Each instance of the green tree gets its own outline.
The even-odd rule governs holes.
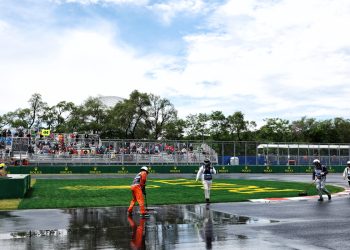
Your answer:
[[[186,122],[185,129],[186,137],[189,139],[196,140],[201,139],[203,140],[209,136],[210,129],[209,128],[209,118],[207,114],[203,113],[198,113],[200,114],[194,114],[196,115],[191,114],[186,117]]]
[[[338,117],[336,118],[334,118],[334,129],[337,135],[336,136],[336,141],[340,143],[349,143],[350,141],[350,121],[349,119],[345,119]]]
[[[209,120],[209,131],[210,137],[214,140],[223,140],[228,137],[227,136],[228,132],[227,134],[228,123],[226,118],[222,111],[214,111],[208,116]]]
[[[44,110],[42,116],[41,114],[41,118],[43,125],[46,128],[53,130],[54,129],[56,114],[54,107],[49,107]]]
[[[130,97],[117,104],[109,111],[108,116],[108,131],[106,131],[106,134],[119,134],[122,130],[121,138],[133,139],[137,138],[141,139],[148,138],[149,130],[146,125],[146,122],[148,118],[148,111],[151,105],[149,97],[146,93],[141,93],[135,90],[130,94]],[[115,128],[114,125],[118,127],[119,128]]]
[[[334,141],[334,137],[333,126],[332,120],[317,121],[315,118],[309,118],[303,117],[299,120],[293,121],[291,127],[291,132],[293,136],[293,140],[295,141],[311,143],[319,143],[326,142],[330,143],[330,142]]]
[[[41,119],[44,112],[48,107],[46,102],[43,101],[42,98],[41,94],[37,93],[34,93],[29,100],[29,111],[30,109],[29,117],[28,128],[32,128],[34,126],[38,128],[41,127],[42,121]]]
[[[69,119],[72,114],[73,111],[76,107],[74,103],[72,102],[61,101],[52,108],[56,111],[54,113],[56,117],[55,118],[55,124],[54,122],[56,132],[73,132],[71,131],[67,131],[65,128],[65,124]]]
[[[3,126],[7,126],[15,128],[22,127],[28,129],[29,127],[29,123],[30,123],[32,119],[30,113],[30,109],[26,108],[27,109],[18,109],[13,112],[9,112],[3,115],[2,118],[3,122]]]
[[[255,129],[256,125],[255,122],[250,122],[245,120],[244,115],[242,112],[238,111],[233,114],[228,116],[227,118],[228,124],[228,130],[232,140],[242,141],[244,137],[243,136],[244,133],[248,133],[249,130],[250,132],[250,129]]]
[[[184,135],[184,132],[186,124],[185,120],[181,119],[176,119],[176,120],[169,122],[164,126],[163,131],[162,133],[165,139],[174,140],[178,140],[183,139]]]
[[[150,106],[148,109],[148,116],[146,121],[150,129],[150,133],[152,138],[156,140],[166,136],[164,134],[165,132],[165,127],[169,124],[176,125],[175,121],[177,120],[177,112],[174,107],[169,100],[156,95],[150,94],[149,97],[150,102]]]
[[[106,115],[106,111],[107,107],[97,98],[94,98],[90,97],[83,103],[82,108],[82,115],[85,122],[84,130],[86,131],[90,131],[94,133],[100,133],[103,129],[104,119],[105,121]]]
[[[288,120],[283,119],[279,118],[269,118],[264,120],[267,123],[261,127],[258,132],[260,140],[270,142],[286,142],[290,140],[291,131],[291,127]]]

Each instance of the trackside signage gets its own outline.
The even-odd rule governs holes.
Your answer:
[[[88,166],[90,165],[78,166],[73,165],[63,166],[32,166],[9,166],[7,170],[12,174],[31,174],[35,175],[46,174],[61,174],[65,175],[70,174],[89,174],[93,175],[100,174],[118,174],[120,175],[138,173],[141,166],[133,165],[118,165],[114,166],[110,165]],[[296,165],[290,166],[281,165],[265,166],[234,165],[218,165],[214,166],[219,174],[238,173],[284,173],[288,174],[301,173],[307,173],[311,174],[313,171],[313,166],[300,166]],[[149,169],[149,173],[155,173],[176,174],[183,173],[196,174],[199,168],[199,165],[176,165],[178,166],[170,165],[146,165]],[[342,173],[345,166],[327,166],[329,173]]]

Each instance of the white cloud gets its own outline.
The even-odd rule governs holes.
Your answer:
[[[148,0],[51,0],[57,3],[64,3],[62,2],[71,3],[77,3],[85,5],[94,4],[102,4],[106,3],[117,4],[125,4],[140,5],[144,5],[148,4]]]
[[[1,20],[0,21],[0,32],[2,32],[8,28],[8,24],[5,22]]]
[[[305,116],[332,117],[336,116],[349,117],[348,100],[350,93],[350,36],[347,31],[350,26],[350,2],[343,0],[334,1],[326,0],[288,0],[282,1],[232,0],[219,7],[202,27],[212,28],[211,32],[186,35],[183,39],[188,47],[187,54],[178,58],[159,54],[150,54],[140,57],[135,49],[124,43],[108,21],[95,20],[95,26],[60,31],[24,30],[0,21],[0,80],[2,87],[2,93],[16,92],[16,102],[12,94],[0,95],[7,105],[1,107],[1,112],[7,112],[24,105],[33,92],[40,92],[51,105],[63,100],[80,103],[88,97],[100,94],[127,97],[135,88],[143,92],[152,93],[174,100],[184,97],[183,106],[179,100],[176,107],[183,118],[190,113],[208,113],[215,110],[221,110],[227,115],[241,110],[248,119],[258,121],[268,117],[277,117],[295,119]],[[163,19],[170,23],[176,15],[184,12],[191,13],[199,13],[207,8],[204,1],[169,1],[153,6],[152,10],[164,15]],[[100,3],[107,0],[95,0]]]
[[[209,9],[208,8],[207,4],[202,0],[171,0],[166,2],[150,5],[147,7],[156,13],[156,14],[160,15],[163,22],[167,25],[171,23],[174,17],[181,13],[196,14],[205,12]]]
[[[287,112],[292,113],[297,117],[319,114],[315,109],[305,109],[310,103],[313,107],[322,106],[326,101],[328,108],[322,110],[323,114],[331,116],[335,113],[339,114],[338,98],[344,98],[350,94],[348,89],[340,88],[336,99],[328,91],[322,91],[323,87],[329,87],[333,85],[343,86],[349,83],[350,56],[349,52],[350,44],[350,36],[346,31],[350,24],[349,8],[350,2],[344,1],[309,1],[274,1],[271,5],[266,2],[261,6],[261,1],[239,1],[233,0],[223,6],[212,16],[210,26],[217,28],[218,32],[194,35],[186,37],[189,47],[187,66],[177,81],[182,82],[193,83],[207,80],[221,83],[218,87],[197,89],[190,88],[191,95],[197,97],[201,96],[206,97],[219,96],[224,99],[231,98],[237,94],[252,95],[259,106],[254,110],[244,110],[245,113],[251,113],[261,112],[265,115],[283,115]],[[302,95],[305,99],[301,99],[298,95]],[[232,111],[237,103],[233,103]],[[186,90],[182,89],[182,95]]]
[[[57,34],[52,33],[43,35],[38,39],[34,39],[31,35],[17,32],[7,33],[6,41],[2,41],[2,45],[7,47],[6,53],[0,53],[0,79],[2,90],[2,100],[8,105],[2,106],[1,113],[14,110],[18,107],[27,107],[27,101],[32,94],[37,92],[42,94],[44,100],[53,105],[63,100],[72,101],[79,104],[89,96],[106,95],[112,95],[126,97],[135,89],[149,93],[148,79],[144,74],[156,67],[158,63],[168,60],[162,57],[142,58],[138,57],[133,49],[121,43],[116,43],[114,39],[115,33],[110,30],[108,25],[100,24],[98,30],[70,30]]]

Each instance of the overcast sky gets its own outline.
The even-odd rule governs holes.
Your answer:
[[[261,121],[265,118],[280,118],[296,120],[304,116],[324,119],[337,117],[350,118],[350,0],[342,0],[150,0],[0,0],[0,71],[1,97],[0,114],[28,107],[28,101],[33,93],[39,93],[50,106],[64,100],[80,104],[89,97],[101,95],[127,98],[133,90],[156,94],[171,101],[179,112],[180,117],[185,118],[187,114],[208,113],[217,110],[223,111],[226,116],[242,110],[248,120]]]

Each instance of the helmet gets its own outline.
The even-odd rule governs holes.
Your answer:
[[[350,161],[347,161],[347,165],[350,165]]]
[[[0,166],[0,168],[2,168],[6,166],[4,163],[1,163]]]
[[[207,157],[205,160],[204,158],[204,163],[210,163],[210,161]]]
[[[148,168],[146,166],[142,166],[140,169],[142,172],[142,170],[148,172]]]
[[[317,159],[315,159],[314,161],[313,159],[313,164],[316,164],[321,162]]]

